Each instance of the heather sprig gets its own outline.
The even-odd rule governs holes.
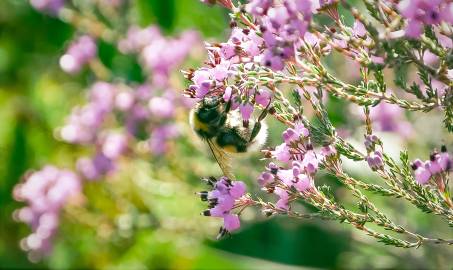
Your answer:
[[[284,132],[271,128],[268,132],[281,134],[281,139],[260,151],[265,166],[247,175],[258,175],[255,181],[241,177],[244,182],[224,176],[207,178],[208,189],[197,193],[208,206],[202,214],[223,220],[219,237],[236,232],[241,226],[241,216],[247,208],[256,208],[267,217],[282,215],[298,219],[320,219],[345,223],[384,244],[407,248],[415,248],[427,244],[453,244],[453,240],[437,237],[437,231],[422,232],[415,222],[404,222],[379,206],[383,202],[407,202],[408,206],[439,217],[453,227],[453,204],[450,192],[452,168],[451,145],[447,138],[432,138],[438,148],[423,155],[402,150],[398,159],[392,153],[392,145],[384,138],[387,133],[412,143],[417,136],[415,124],[429,121],[420,116],[443,114],[443,122],[436,119],[449,133],[453,132],[453,8],[451,1],[397,0],[362,0],[367,10],[362,10],[344,0],[256,0],[244,1],[222,0],[201,0],[207,4],[220,6],[230,11],[230,36],[222,42],[205,42],[207,56],[205,65],[182,72],[188,81],[186,89],[175,83],[174,76],[200,38],[196,32],[187,31],[173,37],[166,36],[155,26],[140,27],[130,23],[122,13],[128,2],[122,0],[88,1],[81,5],[69,0],[29,0],[37,10],[56,17],[76,28],[74,39],[67,44],[59,62],[61,69],[70,75],[86,72],[91,76],[85,100],[74,108],[54,134],[58,139],[86,153],[76,157],[72,171],[49,166],[27,175],[14,191],[15,198],[26,203],[13,216],[29,225],[32,231],[20,244],[34,259],[49,254],[62,216],[70,212],[94,180],[111,179],[120,174],[122,164],[134,159],[150,161],[158,168],[165,157],[168,167],[174,166],[174,158],[167,155],[174,146],[176,139],[184,139],[183,127],[176,122],[187,119],[185,113],[197,103],[213,98],[245,129],[260,121],[279,122]],[[107,43],[123,57],[131,57],[137,62],[143,78],[137,80],[120,76],[103,64],[100,53],[101,43]],[[348,124],[343,125],[334,119],[340,112],[330,108],[332,100],[346,103]],[[180,175],[187,178],[198,170],[181,169]],[[366,176],[353,172],[350,163],[367,172]],[[151,188],[155,192],[166,189],[163,182]],[[335,188],[339,184],[346,195],[339,196]],[[342,68],[332,68],[338,62],[342,63]],[[249,134],[256,134],[259,129],[254,127]],[[136,181],[139,188],[148,184]]]
[[[287,128],[282,134],[283,143],[262,151],[269,163],[257,179],[263,191],[276,196],[275,203],[262,198],[254,200],[255,194],[247,195],[255,203],[247,203],[261,208],[267,216],[280,214],[305,218],[319,217],[348,223],[385,244],[406,248],[415,247],[428,243],[449,244],[453,241],[423,236],[398,224],[379,209],[365,191],[387,198],[394,197],[407,201],[423,211],[441,216],[451,225],[453,221],[453,207],[449,187],[452,160],[445,146],[432,153],[428,161],[415,160],[411,165],[408,160],[408,153],[402,151],[400,161],[393,160],[376,131],[394,132],[407,139],[411,137],[411,123],[405,120],[404,112],[428,113],[432,111],[444,114],[444,125],[448,131],[452,131],[452,112],[451,99],[453,91],[451,58],[452,46],[451,4],[447,1],[428,2],[422,1],[364,1],[368,14],[364,14],[346,1],[292,1],[256,0],[247,2],[223,1],[219,4],[231,10],[231,36],[226,43],[207,44],[209,59],[206,66],[184,73],[192,84],[186,91],[187,95],[198,100],[214,96],[222,97],[226,103],[232,100],[232,110],[239,108],[244,120],[249,120],[255,107],[268,110],[267,118],[282,122]],[[329,95],[362,108],[365,128],[364,140],[365,152],[348,142],[348,138],[339,135],[327,112],[326,99]],[[344,206],[332,193],[330,187],[316,185],[319,172],[328,173],[346,187],[357,200],[357,209]],[[325,61],[335,54],[355,64],[357,72],[354,80],[346,80],[331,71]],[[349,175],[343,164],[346,158],[369,167],[380,181],[375,183]],[[317,211],[298,214],[291,209],[300,202],[311,205]],[[353,25],[347,25],[338,10],[341,5],[354,19]],[[387,69],[394,70],[395,76],[392,81],[386,74]],[[266,93],[266,103],[259,102],[261,93]],[[383,232],[372,229],[368,224],[382,228]],[[417,70],[415,74],[408,73],[409,67]],[[408,75],[414,77],[412,84],[408,83]],[[212,5],[217,1],[207,1]]]
[[[14,216],[17,220],[27,224],[32,228],[32,233],[22,240],[21,247],[25,250],[29,252],[32,258],[38,258],[44,255],[48,255],[52,249],[52,241],[58,230],[60,219],[60,214],[66,204],[77,203],[82,195],[82,184],[80,178],[72,171],[65,169],[59,169],[51,165],[43,167],[40,171],[30,172],[24,177],[24,181],[16,186],[13,193],[16,200],[25,202],[27,205],[15,211]]]
[[[55,130],[55,137],[77,149],[85,149],[84,154],[77,152],[72,169],[59,169],[53,165],[47,165],[41,171],[27,173],[22,183],[17,184],[14,193],[15,199],[26,204],[14,214],[16,219],[29,225],[32,231],[21,243],[21,247],[29,253],[30,260],[36,261],[51,253],[54,239],[59,229],[60,219],[67,215],[77,220],[85,220],[77,214],[83,207],[73,202],[86,203],[83,199],[90,182],[113,178],[120,173],[123,165],[142,159],[163,159],[174,145],[174,139],[182,137],[183,129],[176,121],[193,103],[177,91],[179,84],[170,78],[174,74],[180,74],[178,69],[189,56],[193,48],[201,43],[197,31],[186,31],[175,37],[165,36],[156,25],[141,28],[126,21],[117,21],[123,0],[105,1],[88,1],[82,8],[73,1],[62,1],[29,1],[37,10],[49,13],[72,25],[77,33],[59,60],[60,68],[70,75],[75,75],[83,70],[91,75],[83,103],[74,107],[60,127]],[[118,76],[98,58],[98,44],[104,41],[124,57],[136,58],[144,78],[139,82]],[[105,13],[102,19],[88,14],[89,10]],[[131,25],[128,29],[123,27],[115,28],[111,25]],[[80,206],[78,210],[71,209],[73,205]]]

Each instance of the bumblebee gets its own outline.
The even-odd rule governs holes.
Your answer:
[[[231,154],[239,153],[243,153],[256,150],[265,143],[267,136],[267,126],[262,121],[266,114],[266,110],[263,111],[256,121],[251,119],[248,123],[242,121],[241,113],[237,110],[231,111],[231,101],[225,102],[220,97],[206,97],[198,102],[190,114],[190,123],[194,131],[202,140],[206,141],[214,157],[219,165],[225,176],[231,179],[235,179],[231,168]]]

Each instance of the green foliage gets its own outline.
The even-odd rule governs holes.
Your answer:
[[[140,24],[144,26],[148,25],[153,22],[149,19],[155,16],[155,21],[164,29],[168,31],[173,29],[174,25],[174,20],[176,5],[175,0],[158,1],[142,0],[137,1],[138,8],[140,12]]]

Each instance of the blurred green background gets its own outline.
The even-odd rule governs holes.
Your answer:
[[[214,241],[218,223],[199,216],[202,206],[192,191],[204,188],[198,181],[199,174],[216,173],[215,165],[206,152],[188,144],[191,139],[183,138],[178,144],[179,160],[153,159],[130,162],[125,165],[128,169],[117,175],[112,182],[88,184],[84,192],[89,201],[86,211],[72,209],[63,217],[52,255],[38,262],[31,264],[18,242],[31,231],[27,226],[12,219],[12,212],[22,205],[12,199],[12,189],[29,168],[38,169],[49,163],[72,168],[77,157],[88,150],[66,144],[53,138],[54,129],[61,125],[73,106],[83,102],[84,90],[95,80],[86,70],[75,77],[67,75],[59,69],[58,60],[77,30],[56,18],[35,11],[26,0],[0,0],[0,161],[0,268],[39,268],[62,269],[98,268],[139,269],[292,269],[303,268],[354,269],[382,268],[409,269],[432,269],[451,266],[448,248],[423,247],[418,250],[406,250],[380,245],[360,233],[352,232],[350,226],[326,221],[297,221],[283,217],[267,220],[256,213],[245,213],[243,230],[221,241]],[[194,0],[130,0],[131,17],[142,26],[158,24],[168,36],[189,29],[200,31],[206,40],[224,41],[228,34],[228,14],[220,8],[210,8]],[[99,49],[100,60],[116,75],[134,81],[142,81],[142,74],[133,59],[117,56],[114,47],[101,42]],[[436,230],[443,231],[444,227],[437,228],[438,221],[396,202],[386,203],[378,201],[380,205],[403,222],[415,220],[418,231],[429,233]],[[246,170],[251,166],[257,169],[251,174],[256,177],[264,163],[255,159],[246,160],[239,168],[241,176],[251,176]],[[345,116],[334,112],[348,112],[344,103],[331,101],[333,118],[337,124],[347,123]],[[104,218],[116,225],[107,236],[99,235],[98,225]],[[206,164],[212,165],[192,173],[182,167],[189,163]],[[342,197],[345,192],[334,180],[323,177],[320,181],[333,185],[338,195]],[[275,132],[270,141],[278,142],[280,132]],[[202,153],[195,159],[191,152],[196,150]],[[202,63],[193,60],[191,64],[197,66]],[[346,205],[353,200],[345,196]],[[130,225],[122,229],[123,222]],[[170,177],[180,181],[169,181]],[[80,222],[80,215],[86,223]]]

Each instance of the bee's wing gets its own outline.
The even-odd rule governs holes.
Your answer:
[[[233,173],[232,174],[231,156],[230,156],[221,148],[212,141],[209,139],[206,140],[212,153],[213,153],[214,157],[216,160],[224,175],[225,176],[232,180],[235,180],[235,177]]]

